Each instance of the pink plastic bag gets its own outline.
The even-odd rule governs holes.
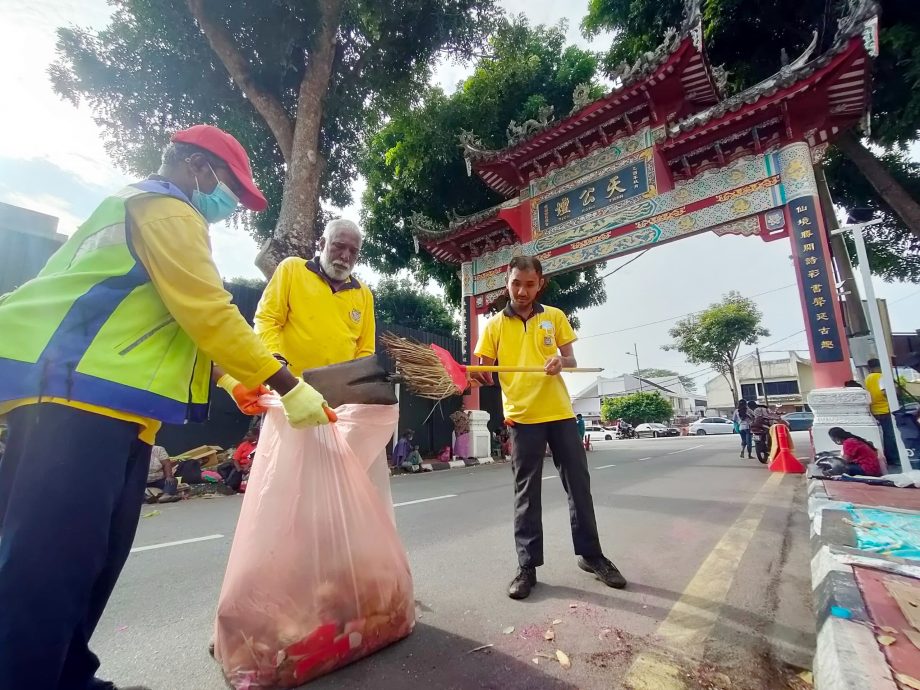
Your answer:
[[[338,408],[339,423],[315,429],[292,430],[279,407],[269,409],[264,422],[219,599],[215,631],[215,654],[230,685],[237,690],[295,687],[363,657],[410,634],[414,626],[414,595],[408,561],[387,507],[368,476],[368,470],[391,435],[398,418],[398,406],[348,405]]]

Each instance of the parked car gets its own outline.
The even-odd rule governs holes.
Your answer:
[[[783,416],[783,420],[787,423],[790,431],[805,431],[811,429],[814,421],[814,414],[811,412],[804,411],[789,413]]]
[[[614,440],[614,432],[599,426],[593,425],[591,426],[586,426],[585,434],[593,440]]]
[[[673,436],[680,436],[679,430],[673,427],[669,427],[658,423],[644,423],[635,427],[636,436],[639,438],[646,437],[653,438]]]
[[[690,434],[694,435],[723,434],[730,434],[734,433],[734,425],[731,419],[720,417],[705,417],[689,425],[688,429]]]

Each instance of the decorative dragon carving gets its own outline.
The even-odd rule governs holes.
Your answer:
[[[545,106],[541,106],[538,110],[537,118],[525,120],[522,124],[518,125],[516,121],[512,120],[508,126],[506,132],[509,145],[513,146],[520,142],[541,131],[548,128],[553,114],[554,106],[549,105]]]

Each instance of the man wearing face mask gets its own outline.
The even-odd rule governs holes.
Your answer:
[[[254,212],[266,209],[266,200],[254,183],[246,151],[232,136],[213,126],[199,125],[174,134],[158,174],[126,188],[106,199],[50,259],[37,277],[0,299],[0,409],[9,427],[9,440],[0,470],[0,686],[38,690],[102,690],[116,686],[93,677],[100,662],[87,646],[131,548],[144,494],[151,447],[160,424],[205,420],[207,415],[212,358],[249,389],[265,383],[279,393],[289,421],[295,428],[326,423],[323,397],[280,365],[231,303],[211,256],[207,225],[231,216],[240,202]]]
[[[266,287],[255,315],[255,329],[269,350],[289,365],[291,371],[298,375],[305,370],[353,360],[374,354],[375,348],[375,326],[373,297],[368,287],[352,275],[362,245],[362,235],[356,223],[337,218],[327,224],[318,243],[319,254],[309,261],[296,257],[290,257],[281,262]]]

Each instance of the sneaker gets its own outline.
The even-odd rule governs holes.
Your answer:
[[[612,562],[603,556],[591,558],[578,557],[578,567],[584,571],[592,573],[601,581],[608,586],[614,588],[621,589],[626,587],[627,582],[623,576]]]
[[[524,599],[528,597],[536,583],[536,570],[532,567],[521,567],[509,587],[508,594],[510,598],[518,600]]]
[[[744,451],[742,451],[739,456],[739,458],[744,458]]]

